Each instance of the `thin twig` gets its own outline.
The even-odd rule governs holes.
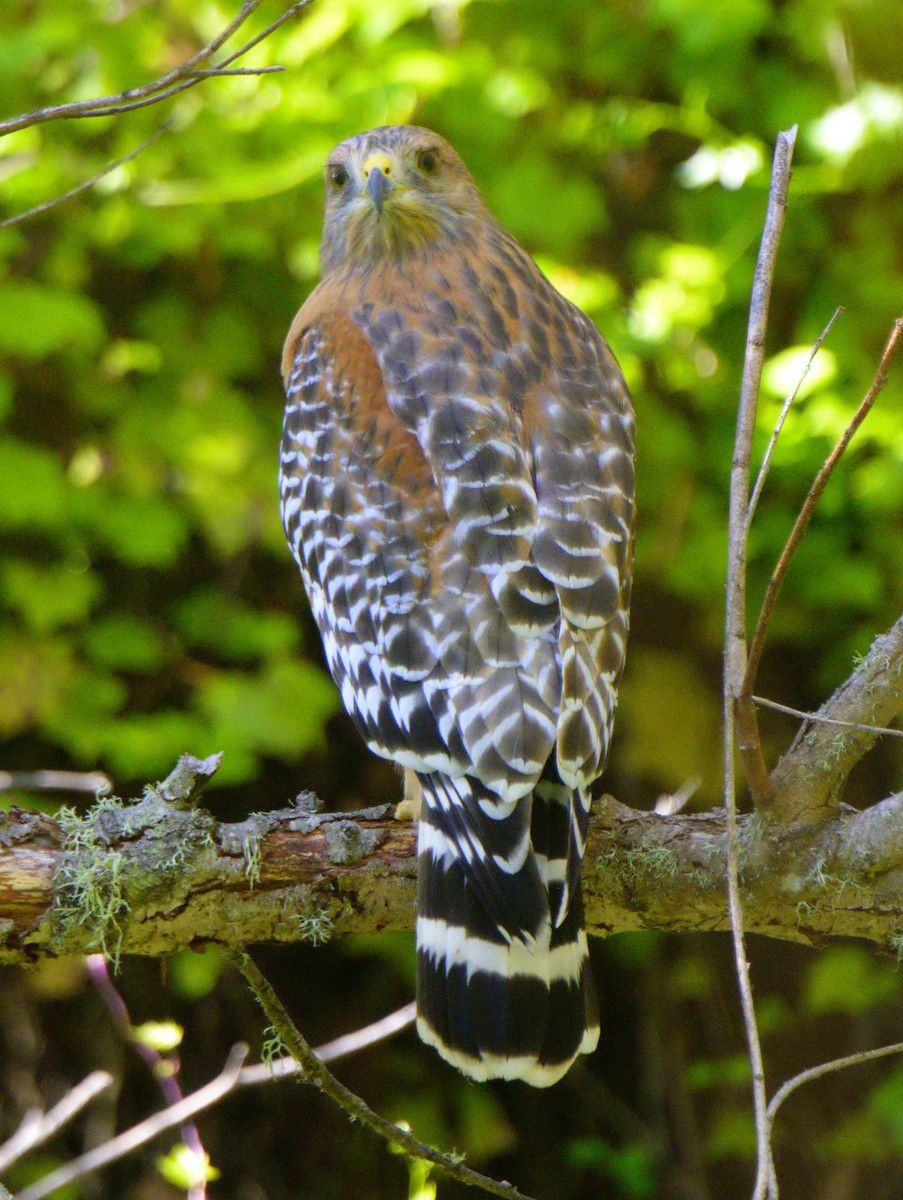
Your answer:
[[[284,72],[286,67],[279,65],[271,65],[266,67],[252,68],[223,68],[219,67],[195,71],[191,72],[191,78],[209,78],[233,76],[256,76]]]
[[[897,1043],[876,1049],[857,1053],[827,1062],[801,1072],[784,1083],[778,1090],[768,1105],[767,1118],[769,1125],[769,1139],[779,1109],[787,1098],[800,1087],[827,1074],[881,1058],[903,1053],[903,1043]],[[778,1200],[778,1185],[773,1160],[770,1169],[769,1196]]]
[[[98,1095],[113,1083],[113,1076],[107,1072],[99,1070],[92,1073],[68,1091],[57,1104],[45,1113],[37,1112],[26,1115],[19,1128],[0,1148],[0,1172],[4,1172],[14,1163],[37,1146],[48,1141]]]
[[[761,607],[755,631],[750,644],[742,690],[745,696],[751,695],[760,662],[768,627],[781,587],[794,554],[800,543],[817,504],[835,468],[851,439],[867,415],[887,381],[889,369],[903,336],[903,318],[897,318],[884,349],[877,371],[867,392],[845,430],[815,478],[769,581]]]
[[[767,445],[746,514],[744,535],[748,536],[757,505],[766,480],[775,447],[789,411],[802,385],[807,377],[816,356],[838,318],[846,311],[840,305],[833,314],[825,328],[813,344],[811,351],[800,377],[784,402]]]
[[[827,1074],[887,1056],[903,1053],[903,1042],[875,1049],[860,1052],[817,1065],[798,1074],[782,1085],[771,1100],[768,1107],[768,1119],[773,1122],[778,1110],[787,1098],[801,1086]]]
[[[314,1053],[323,1062],[333,1061],[359,1051],[391,1036],[412,1024],[416,1014],[416,1002],[410,1002],[394,1012],[362,1028],[341,1036],[328,1043],[315,1048]],[[248,1086],[266,1082],[274,1078],[283,1078],[297,1074],[301,1068],[295,1059],[289,1056],[285,1056],[268,1063],[256,1064],[242,1068],[238,1081],[239,1086]]]
[[[783,227],[796,126],[777,137],[768,206],[753,286],[731,478],[729,516],[729,548],[727,572],[723,696],[725,776],[724,795],[727,820],[727,886],[735,962],[750,1059],[757,1140],[757,1167],[754,1200],[764,1200],[772,1170],[763,1062],[746,953],[739,883],[736,784],[734,761],[735,707],[744,673],[746,650],[745,636],[746,514],[748,507],[750,464],[770,294],[781,231]]]
[[[903,730],[899,730],[855,722],[835,719],[804,711],[761,697],[754,695],[752,699],[754,703],[772,710],[806,720],[883,735],[903,738]]]
[[[218,66],[227,67],[239,58],[243,56],[309,5],[313,0],[299,0],[257,35],[222,61]]]
[[[411,1159],[427,1161],[452,1178],[508,1200],[530,1200],[513,1185],[480,1174],[414,1138],[408,1131],[382,1117],[332,1075],[315,1054],[292,1021],[270,984],[247,953],[229,948],[225,953],[244,977],[257,998],[267,1017],[299,1065],[302,1079],[330,1097],[355,1121],[362,1123],[390,1143],[396,1145]]]
[[[248,1051],[246,1046],[238,1045],[231,1051],[223,1071],[214,1079],[176,1104],[148,1118],[126,1131],[43,1177],[17,1194],[16,1200],[41,1200],[76,1179],[124,1156],[151,1140],[163,1131],[182,1123],[205,1109],[232,1090]]]
[[[110,163],[92,177],[63,194],[23,212],[1,221],[0,228],[11,226],[41,213],[86,191],[106,175],[137,157],[142,151],[171,126],[172,122],[168,120],[164,125],[128,154]]]
[[[47,791],[82,792],[94,794],[99,791],[106,791],[112,789],[112,781],[104,773],[97,771],[85,772],[38,770],[33,772],[0,770],[0,792],[15,790],[42,792]]]

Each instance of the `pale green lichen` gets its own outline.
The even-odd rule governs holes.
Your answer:
[[[316,946],[324,944],[331,939],[334,927],[333,919],[325,909],[315,913],[299,917],[297,927],[301,940]]]
[[[645,877],[657,880],[673,876],[679,871],[679,861],[675,853],[666,846],[641,847],[626,852],[623,859],[624,864],[623,871],[625,878],[632,880]]]
[[[115,796],[101,797],[95,806],[83,817],[72,808],[63,808],[56,818],[65,836],[64,851],[54,878],[56,897],[54,916],[60,942],[81,927],[87,934],[87,948],[101,951],[113,961],[114,969],[118,969],[123,933],[121,920],[130,909],[123,890],[123,872],[124,858],[121,852],[110,848],[98,832],[97,820],[105,812],[122,810],[122,802]]]
[[[253,889],[260,881],[261,855],[261,837],[259,833],[248,832],[242,842],[242,852],[244,860],[244,869],[249,888]]]
[[[289,1056],[289,1051],[279,1031],[273,1026],[269,1026],[264,1032],[264,1039],[261,1050],[261,1061],[268,1067],[271,1072],[275,1072],[275,1064],[277,1060]]]

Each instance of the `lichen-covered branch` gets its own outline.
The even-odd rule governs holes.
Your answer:
[[[210,942],[239,947],[265,941],[319,942],[349,933],[413,928],[415,907],[416,831],[410,822],[397,822],[388,806],[351,814],[322,814],[312,805],[253,815],[241,823],[221,823],[195,802],[197,781],[211,765],[186,758],[177,774],[131,805],[104,798],[83,818],[67,812],[58,820],[14,809],[0,819],[0,961],[24,963],[38,958],[98,950],[158,956]],[[903,796],[902,792],[862,812],[842,807],[831,822],[778,835],[757,816],[739,818],[739,854],[745,923],[749,931],[794,941],[817,942],[832,936],[855,936],[896,949],[903,941]],[[600,935],[632,930],[708,931],[729,929],[724,880],[726,833],[723,813],[665,816],[632,810],[611,799],[599,804],[590,829],[585,870],[585,892],[589,932]]]

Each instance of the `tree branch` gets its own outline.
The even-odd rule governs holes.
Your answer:
[[[315,941],[357,932],[412,929],[415,914],[416,830],[411,823],[394,821],[389,807],[335,815],[295,808],[253,815],[241,823],[225,824],[192,803],[196,768],[211,770],[209,762],[193,762],[130,806],[104,797],[83,818],[64,811],[59,820],[15,809],[0,816],[0,961],[14,963],[97,950],[163,956],[190,945]],[[758,816],[738,817],[739,880],[746,930],[802,943],[818,943],[829,937],[852,936],[894,947],[903,927],[903,796],[902,792],[862,811],[841,807],[833,821],[796,830],[786,839],[764,837]],[[612,799],[596,806],[588,837],[584,886],[589,932],[600,935],[648,928],[683,932],[725,930],[731,927],[724,887],[727,842],[725,813],[661,815],[633,810]],[[805,738],[787,754],[797,772],[817,784],[821,747]],[[853,677],[879,693],[899,688],[899,674],[864,673],[865,662]],[[886,637],[878,638],[865,663],[873,664]]]
[[[228,67],[309,4],[312,0],[299,0],[264,30],[213,68],[202,68],[225,43],[249,18],[263,0],[244,0],[238,14],[219,35],[179,66],[150,83],[111,95],[49,106],[0,122],[0,136],[50,121],[68,118],[82,118],[115,115],[161,101],[218,74],[235,74]],[[264,73],[275,69],[270,68],[248,69],[248,73]]]

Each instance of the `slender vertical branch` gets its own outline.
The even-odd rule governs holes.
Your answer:
[[[731,724],[736,720],[736,734],[745,776],[754,799],[766,798],[772,790],[772,782],[763,757],[755,708],[751,701],[739,705],[746,666],[746,571],[750,468],[772,282],[778,247],[784,222],[792,156],[796,133],[796,125],[788,133],[779,135],[774,159],[766,220],[754,277],[731,474],[726,626],[725,631],[725,697],[731,710]],[[733,755],[733,733],[732,729],[730,759]]]
[[[745,610],[746,554],[746,518],[749,502],[750,463],[772,280],[784,220],[796,126],[777,139],[767,213],[754,281],[731,475],[725,630],[723,696],[725,777],[724,795],[727,818],[727,888],[736,968],[753,1078],[753,1098],[757,1136],[757,1166],[754,1200],[763,1199],[773,1177],[763,1064],[746,953],[740,895],[737,844],[736,779],[734,761],[735,705],[739,696],[746,665]],[[763,762],[755,726],[750,737],[741,737],[741,748],[750,786],[764,793],[771,783]]]

